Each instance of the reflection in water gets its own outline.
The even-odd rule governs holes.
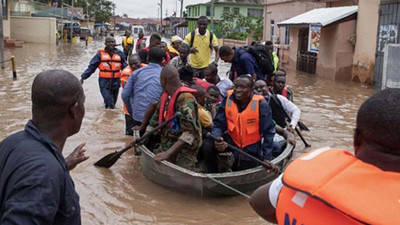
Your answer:
[[[91,158],[79,166],[71,173],[81,200],[83,224],[149,224],[153,223],[172,224],[231,224],[241,222],[251,224],[263,222],[250,208],[245,198],[239,197],[207,199],[200,199],[168,190],[146,179],[140,172],[138,158],[128,151],[110,170],[95,168],[92,164],[108,153],[122,148],[132,139],[124,135],[124,120],[121,99],[117,102],[117,108],[113,110],[105,110],[98,86],[97,72],[84,82],[86,114],[80,132],[69,139],[65,147],[64,156],[82,141],[87,143],[87,153]],[[338,147],[352,149],[352,134],[357,110],[363,101],[375,91],[371,88],[349,83],[341,83],[312,77],[314,76],[289,73],[288,81],[294,92],[294,101],[302,110],[302,120],[312,131],[303,133],[308,142],[315,148],[323,146]],[[0,116],[0,135],[1,139],[23,128],[26,122],[31,116],[30,89],[34,76],[43,70],[56,68],[70,71],[79,77],[99,48],[103,47],[103,40],[97,40],[85,47],[85,43],[74,45],[66,44],[56,47],[35,44],[25,44],[23,48],[7,49],[5,59],[15,54],[17,62],[18,79],[13,82],[10,65],[6,63],[6,69],[0,72],[0,100],[2,109]],[[298,137],[295,156],[310,149],[304,149],[304,145]],[[222,76],[229,69],[229,65],[220,61],[219,69]]]

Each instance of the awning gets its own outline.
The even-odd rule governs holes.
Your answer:
[[[326,26],[340,20],[357,13],[358,9],[358,6],[346,6],[348,7],[343,7],[323,8],[315,9],[299,15],[278,23],[278,26],[297,26],[313,24],[319,24],[323,26]]]

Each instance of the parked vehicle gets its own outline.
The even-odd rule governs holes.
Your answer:
[[[81,26],[79,22],[73,22],[72,25],[72,32],[73,32],[72,36],[79,36],[81,31]],[[64,25],[64,29],[66,29],[67,35],[69,39],[71,36],[70,31],[71,33],[71,23],[65,23]]]
[[[139,33],[144,33],[144,27],[140,25],[135,25],[133,26],[132,27],[132,35],[137,36],[138,36]]]
[[[80,39],[86,39],[88,37],[92,36],[92,32],[89,28],[85,27],[81,27],[80,32]]]

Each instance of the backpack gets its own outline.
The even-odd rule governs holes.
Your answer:
[[[192,31],[191,34],[190,48],[194,47],[193,46],[195,35],[195,31]],[[209,47],[212,51],[213,47],[212,42],[214,34],[213,36],[213,33],[210,31],[209,30],[210,36]]]
[[[273,73],[274,72],[274,68],[273,59],[272,55],[265,46],[260,44],[255,44],[257,45],[248,46],[244,46],[243,49],[246,52],[252,55],[256,60],[259,67],[259,71],[265,76],[267,76]],[[240,55],[244,53],[243,51]]]

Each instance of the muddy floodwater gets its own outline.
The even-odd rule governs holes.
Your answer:
[[[83,224],[160,224],[266,224],[251,209],[246,198],[240,196],[222,198],[202,199],[166,189],[150,181],[140,173],[139,158],[129,151],[110,169],[100,169],[93,166],[94,162],[109,153],[124,147],[132,139],[124,134],[125,125],[121,99],[119,99],[115,110],[105,110],[98,86],[98,71],[83,84],[86,97],[86,112],[80,132],[68,139],[63,154],[67,156],[80,142],[86,142],[87,152],[90,158],[75,168],[71,173],[80,197]],[[318,79],[310,75],[292,73],[288,73],[288,82],[294,91],[294,101],[302,110],[301,118],[311,131],[302,133],[312,147],[306,149],[298,136],[295,156],[318,147],[327,146],[351,149],[353,132],[357,110],[363,101],[375,92],[373,88],[359,84]],[[99,48],[103,47],[103,40],[96,40],[86,48],[84,41],[76,45],[65,44],[55,47],[36,44],[25,44],[23,48],[7,49],[5,58],[15,55],[17,63],[18,76],[17,80],[12,80],[11,64],[6,62],[6,69],[0,71],[0,101],[1,105],[0,122],[0,140],[22,128],[31,117],[31,85],[35,74],[47,69],[65,69],[79,77]],[[224,75],[230,65],[219,62],[220,75]],[[122,42],[118,36],[117,43]]]

